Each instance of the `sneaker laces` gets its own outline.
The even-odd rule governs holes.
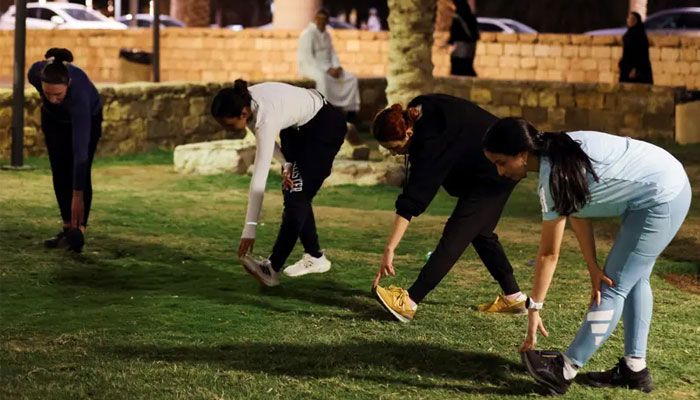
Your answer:
[[[305,253],[302,258],[301,263],[302,267],[305,269],[311,268],[314,264],[314,262],[313,258],[310,254],[306,253]]]
[[[410,310],[411,308],[409,305],[407,292],[403,289],[399,287],[394,286],[390,286],[387,290],[393,294],[394,294],[394,305],[398,307],[402,310]]]
[[[272,275],[270,270],[270,266],[266,264],[259,264],[259,267],[263,274],[264,273],[266,275],[271,277]]]

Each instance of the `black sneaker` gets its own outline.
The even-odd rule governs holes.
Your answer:
[[[81,253],[85,242],[84,240],[84,236],[81,230],[76,228],[72,228],[67,231],[66,235],[68,243],[68,250],[72,251],[76,253]]]
[[[637,372],[632,371],[628,366],[624,358],[620,358],[618,364],[610,370],[602,372],[589,372],[584,375],[584,382],[590,386],[599,387],[621,387],[635,390],[639,390],[645,393],[650,393],[653,389],[652,379],[648,367],[642,370]]]
[[[45,240],[44,244],[46,248],[59,248],[67,247],[68,245],[67,235],[68,229],[64,229],[53,237]]]
[[[552,394],[565,394],[567,391],[572,381],[564,378],[563,373],[565,361],[561,353],[557,351],[541,351],[529,350],[520,354],[521,358],[524,363],[528,373],[539,383],[548,388]]]

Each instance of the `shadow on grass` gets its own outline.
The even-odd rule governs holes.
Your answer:
[[[370,381],[380,384],[395,384],[420,388],[457,390],[466,393],[485,394],[522,395],[540,391],[539,386],[526,375],[523,367],[519,364],[493,353],[465,352],[441,347],[425,343],[397,343],[376,342],[336,344],[312,344],[308,345],[281,343],[239,343],[209,347],[199,346],[185,346],[171,347],[123,345],[98,349],[110,357],[176,363],[205,364],[211,368],[261,373],[305,379],[319,379],[336,377]],[[430,379],[445,380],[464,380],[466,383],[431,382]]]
[[[8,261],[10,266],[26,263],[26,254],[31,253],[34,259],[50,260],[55,266],[50,273],[50,283],[59,289],[89,288],[111,294],[123,292],[133,294],[141,292],[151,295],[162,294],[202,298],[218,304],[251,306],[273,312],[293,312],[299,314],[305,313],[349,320],[391,320],[389,314],[383,311],[372,297],[369,289],[362,290],[334,280],[333,273],[292,279],[282,276],[282,286],[273,288],[263,287],[243,270],[232,252],[212,247],[208,252],[198,249],[171,247],[156,243],[148,243],[122,237],[112,237],[103,234],[95,244],[89,243],[84,254],[72,254],[61,249],[45,250],[31,231],[21,237],[21,246],[28,251]],[[310,311],[298,302],[303,302],[319,306]],[[1,233],[17,237],[8,231]]]

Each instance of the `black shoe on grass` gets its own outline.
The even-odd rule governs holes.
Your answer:
[[[77,253],[81,253],[85,242],[84,240],[84,236],[81,230],[75,228],[71,228],[66,234],[68,242],[68,250]]]
[[[621,387],[635,390],[639,390],[645,393],[650,393],[653,389],[652,379],[648,367],[642,370],[637,372],[632,371],[628,366],[624,358],[620,358],[618,364],[610,370],[601,372],[590,372],[585,374],[583,381],[590,386],[599,387]]]
[[[45,240],[44,244],[46,248],[61,248],[68,247],[68,242],[67,235],[68,229],[64,229],[57,234],[53,237]]]
[[[562,354],[557,351],[541,351],[529,350],[520,354],[521,358],[529,374],[539,383],[549,389],[551,394],[565,394],[567,391],[572,381],[564,378],[563,374],[565,361]]]

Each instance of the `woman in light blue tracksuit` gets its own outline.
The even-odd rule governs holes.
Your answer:
[[[665,150],[645,142],[598,132],[585,131],[554,133],[540,132],[525,120],[506,117],[491,127],[483,142],[485,154],[497,167],[499,174],[518,180],[524,178],[528,171],[539,172],[538,192],[542,208],[543,221],[541,239],[531,297],[527,303],[529,314],[528,333],[521,347],[521,355],[529,373],[539,382],[555,393],[565,393],[578,370],[611,335],[620,319],[624,319],[625,339],[625,357],[610,371],[586,374],[587,383],[599,387],[621,386],[646,392],[652,391],[652,382],[645,358],[653,301],[649,280],[655,261],[678,231],[689,210],[691,195],[689,180],[681,163]],[[538,330],[548,335],[539,315],[556,266],[567,217],[575,233],[588,266],[592,284],[591,306],[578,333],[565,353],[533,350]],[[602,271],[598,266],[593,231],[590,218],[622,216],[621,227]]]

